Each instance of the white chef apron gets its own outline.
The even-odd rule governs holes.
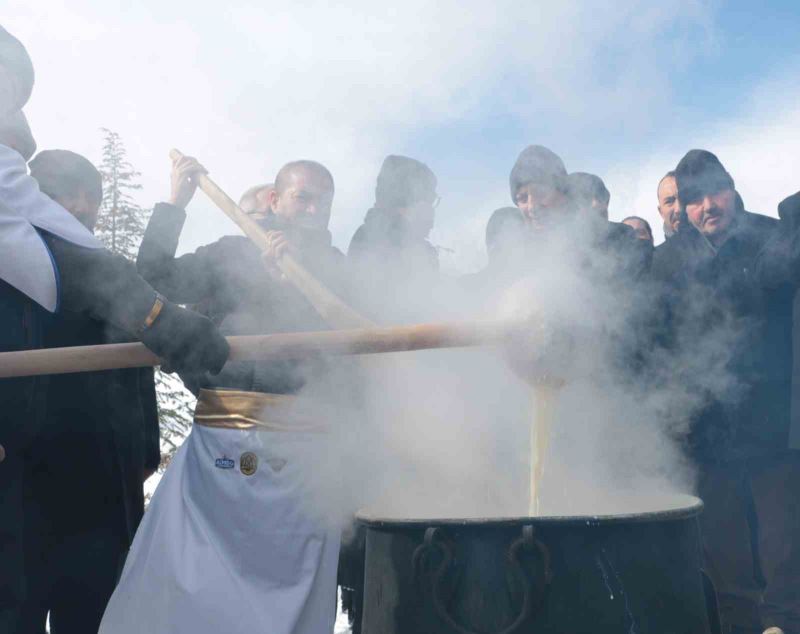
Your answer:
[[[135,537],[119,583],[107,607],[100,628],[100,634],[331,634],[336,613],[336,577],[340,540],[339,528],[314,515],[308,496],[309,458],[325,439],[325,434],[303,423],[265,423],[275,411],[289,405],[293,397],[218,390],[201,392],[193,429],[172,460],[153,497]],[[219,400],[220,395],[229,400],[221,407],[207,407],[209,400]],[[248,408],[252,414],[259,403],[264,404],[262,415],[247,415]],[[238,398],[237,413],[231,413],[230,401]]]

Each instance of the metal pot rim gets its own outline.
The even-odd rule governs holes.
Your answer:
[[[362,509],[356,513],[356,521],[368,527],[396,527],[419,528],[433,526],[454,526],[473,527],[496,526],[512,526],[528,524],[539,525],[587,525],[656,522],[687,519],[699,515],[703,508],[703,503],[699,498],[689,495],[673,496],[684,501],[683,505],[663,510],[612,514],[558,516],[520,516],[498,517],[439,517],[435,516],[410,518],[397,516],[370,509]]]

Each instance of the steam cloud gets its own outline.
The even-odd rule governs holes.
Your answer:
[[[459,350],[396,354],[365,360],[365,367],[340,370],[304,391],[316,404],[320,418],[332,424],[332,431],[320,454],[312,456],[315,492],[309,499],[325,514],[343,521],[359,508],[401,517],[488,517],[528,515],[529,437],[533,414],[531,381],[544,375],[563,378],[542,485],[541,515],[586,515],[661,510],[682,502],[676,494],[692,493],[693,473],[682,446],[688,431],[687,420],[710,398],[735,399],[736,383],[726,369],[732,342],[746,323],[721,324],[708,334],[688,318],[675,351],[646,346],[649,319],[659,312],[656,290],[646,279],[633,284],[620,272],[617,255],[594,242],[586,219],[555,229],[530,255],[527,275],[479,308],[472,289],[450,279],[433,288],[421,278],[393,288],[384,320],[391,321],[393,307],[400,305],[414,318],[530,319],[530,337],[514,341],[505,349]],[[701,301],[694,306],[700,315],[705,307]]]

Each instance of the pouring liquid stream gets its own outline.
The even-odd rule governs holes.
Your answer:
[[[539,515],[540,511],[542,481],[544,472],[556,402],[560,387],[551,384],[543,383],[537,383],[532,386],[533,412],[530,433],[530,482],[528,515],[533,516]]]

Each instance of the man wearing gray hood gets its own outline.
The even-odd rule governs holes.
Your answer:
[[[434,225],[436,208],[439,202],[436,176],[428,166],[416,159],[397,155],[390,155],[385,158],[377,178],[374,206],[367,212],[364,222],[353,235],[348,251],[348,259],[357,269],[356,278],[361,285],[362,297],[368,305],[367,310],[372,313],[386,311],[387,303],[392,304],[389,314],[394,315],[396,310],[404,310],[398,297],[415,296],[420,287],[430,290],[428,284],[438,276],[439,266],[437,249],[429,242],[429,235]]]

